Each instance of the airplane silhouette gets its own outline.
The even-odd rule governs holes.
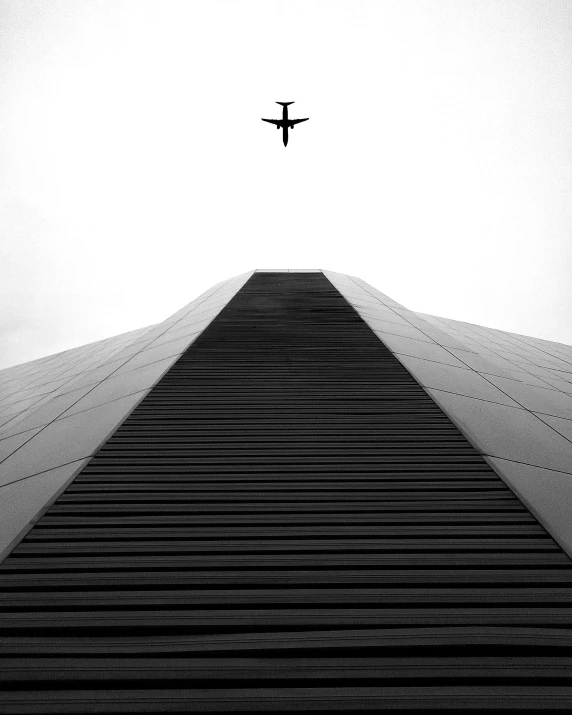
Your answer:
[[[288,130],[289,128],[293,129],[294,125],[308,120],[310,118],[296,119],[289,119],[287,106],[295,102],[275,102],[283,106],[283,113],[282,120],[268,119],[261,118],[263,121],[274,124],[279,128],[281,127],[283,131],[283,141],[285,147],[288,143]]]

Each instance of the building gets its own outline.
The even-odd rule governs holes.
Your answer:
[[[572,705],[572,347],[415,313],[356,278],[328,271],[255,271],[219,284],[161,324],[0,372],[0,513],[3,562],[0,567],[3,712],[134,712],[428,709],[563,709]]]

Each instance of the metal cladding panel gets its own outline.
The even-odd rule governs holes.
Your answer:
[[[256,273],[162,378],[0,567],[3,712],[124,712],[433,709],[564,709],[572,701],[572,562],[322,273]]]

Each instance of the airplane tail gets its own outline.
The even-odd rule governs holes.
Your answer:
[[[275,102],[278,103],[279,105],[286,106],[287,106],[294,103],[295,102]]]

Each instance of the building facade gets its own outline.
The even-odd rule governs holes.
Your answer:
[[[572,347],[411,312],[359,279],[327,271],[255,271],[217,285],[161,324],[0,372],[0,521],[3,680],[5,712],[138,712],[363,709],[555,709],[572,704],[572,560]]]

